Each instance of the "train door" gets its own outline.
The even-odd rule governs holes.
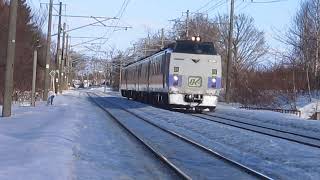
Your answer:
[[[142,64],[141,64],[137,66],[138,70],[138,84],[137,91],[141,91],[141,83],[142,81],[141,76]]]
[[[162,79],[162,83],[163,87],[161,88],[165,88],[166,84],[166,76],[167,78],[166,71],[166,51],[165,53],[161,55],[161,67]]]
[[[147,74],[147,91],[149,94],[150,82],[150,71],[151,61],[148,61]]]
[[[125,69],[125,89],[128,89],[128,81],[127,83],[128,77],[128,71],[129,70]]]
[[[169,77],[170,63],[171,53],[168,53],[166,50],[165,55],[165,68],[166,80],[165,78],[166,88],[170,87],[169,86]]]

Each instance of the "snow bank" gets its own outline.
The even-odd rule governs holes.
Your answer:
[[[0,151],[0,179],[49,179],[68,179],[72,178],[72,165],[73,161],[72,150],[72,144],[73,138],[77,135],[77,131],[75,127],[75,121],[62,103],[64,100],[64,96],[58,96],[56,99],[57,106],[46,106],[45,103],[39,103],[35,108],[29,107],[14,107],[12,117],[8,118],[0,118],[0,142],[1,146]]]
[[[308,119],[317,111],[315,110],[320,111],[320,102],[316,102],[318,101],[315,99],[313,99],[311,103],[307,104],[304,106],[303,106],[300,108],[299,109],[301,112],[301,117],[307,119]]]
[[[51,179],[55,180],[76,179],[168,179],[175,179],[166,166],[161,165],[154,155],[141,146],[112,120],[108,119],[108,115],[88,100],[85,89],[77,91],[65,91],[63,95],[58,95],[54,100],[54,106],[46,106],[45,102],[37,103],[37,107],[23,107],[13,106],[13,116],[9,118],[4,118],[0,117],[0,180],[13,180],[38,180]]]

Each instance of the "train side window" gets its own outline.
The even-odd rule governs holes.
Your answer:
[[[153,63],[151,61],[150,68],[150,74],[153,75]]]
[[[157,60],[156,69],[156,73],[158,76],[159,72],[159,64]]]
[[[161,61],[158,61],[158,74],[161,74]]]

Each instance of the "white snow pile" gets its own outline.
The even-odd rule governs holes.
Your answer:
[[[301,111],[301,117],[307,119],[309,119],[315,112],[319,112],[320,110],[320,102],[315,101],[311,102],[311,103],[304,106],[298,109]]]

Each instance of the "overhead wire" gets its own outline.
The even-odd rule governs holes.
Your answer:
[[[124,1],[121,6],[120,9],[116,15],[117,19],[118,18],[116,22],[113,22],[112,26],[114,26],[113,31],[112,29],[111,33],[109,29],[103,36],[99,37],[101,38],[94,39],[91,41],[90,42],[101,39],[102,41],[102,38],[106,38],[106,40],[102,42],[101,40],[101,42],[98,48],[97,47],[97,51],[94,55],[96,56],[102,48],[102,45],[104,45],[108,42],[115,31],[121,20],[121,19],[123,16],[130,1],[131,0],[124,0]]]
[[[95,41],[102,39],[106,37],[110,31],[109,28],[106,33],[100,37],[90,40],[77,44],[77,45],[84,44]],[[116,15],[116,17],[120,16],[124,10],[124,7],[127,2],[127,0],[124,0],[119,10]],[[114,23],[111,25],[115,25]]]
[[[246,3],[245,6],[244,6],[240,9],[237,11],[239,12],[243,11],[245,9],[252,4],[250,3]]]
[[[198,12],[202,9],[206,7],[215,0],[211,0],[204,5],[197,9],[195,12]]]
[[[123,16],[130,1],[131,0],[125,0],[125,2],[122,8],[117,15],[118,19],[116,22],[112,31],[107,38],[102,44],[104,45],[105,43],[109,41],[110,38],[116,30],[117,26],[118,26]]]
[[[202,13],[207,13],[211,12],[221,6],[225,4],[226,4],[227,1],[223,0],[218,1],[215,5],[214,5],[209,8]]]
[[[263,4],[270,3],[275,3],[289,1],[287,0],[273,0],[265,1],[267,0],[261,1],[253,1],[253,0],[249,3],[265,3]]]

